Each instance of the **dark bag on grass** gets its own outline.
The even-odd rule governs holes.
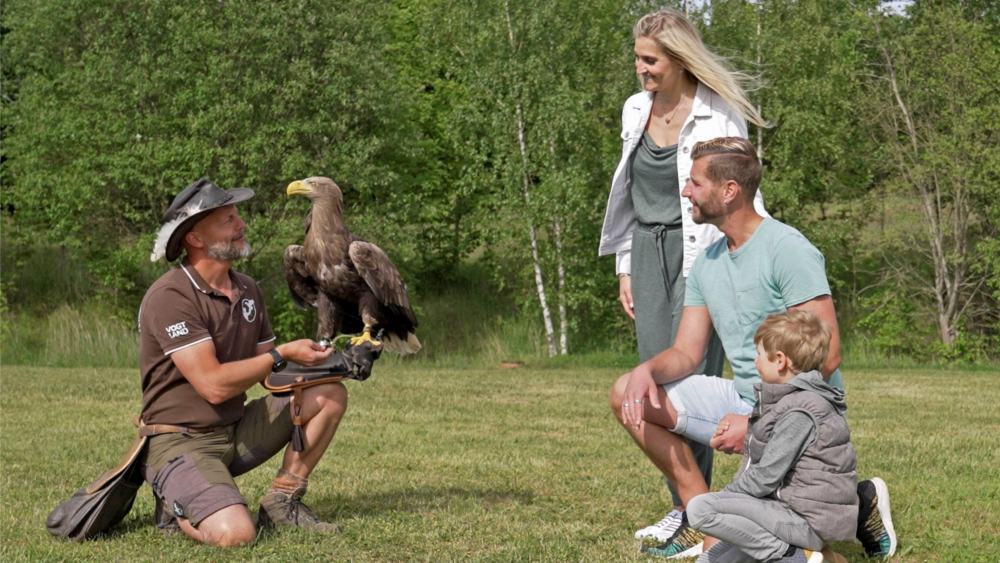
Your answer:
[[[144,482],[139,460],[148,438],[140,435],[135,440],[125,456],[117,466],[103,474],[87,486],[79,490],[68,500],[59,505],[51,512],[46,521],[47,531],[57,538],[78,541],[90,539],[108,530],[122,520],[131,510],[138,490]]]

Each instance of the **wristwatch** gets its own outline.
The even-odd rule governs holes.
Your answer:
[[[273,348],[267,351],[272,357],[274,361],[272,368],[272,372],[277,373],[283,371],[287,366],[287,362],[280,354],[276,349]]]

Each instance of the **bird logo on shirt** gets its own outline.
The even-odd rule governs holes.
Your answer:
[[[247,322],[254,322],[256,318],[256,310],[255,301],[251,299],[244,299],[242,302],[242,312],[244,317]]]

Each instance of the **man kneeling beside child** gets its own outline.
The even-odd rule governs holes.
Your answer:
[[[820,552],[828,541],[854,541],[858,514],[856,459],[850,438],[843,390],[829,386],[818,371],[827,357],[832,332],[815,314],[795,309],[769,316],[757,329],[754,338],[758,354],[755,364],[763,382],[754,385],[756,401],[746,435],[743,459],[734,481],[721,492],[698,495],[687,505],[690,526],[720,540],[699,558],[697,563],[737,563],[761,561],[788,563],[811,563],[824,560]],[[716,434],[726,430],[724,420]]]

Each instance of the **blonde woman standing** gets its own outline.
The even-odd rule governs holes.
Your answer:
[[[686,278],[697,255],[723,235],[715,226],[693,222],[691,202],[680,196],[692,166],[691,151],[695,143],[728,136],[747,137],[747,121],[766,127],[764,120],[750,102],[742,85],[753,81],[749,76],[732,70],[725,60],[711,52],[702,42],[696,29],[684,16],[669,9],[643,16],[633,29],[636,72],[643,90],[627,99],[622,112],[623,152],[612,181],[598,254],[616,254],[616,269],[620,282],[619,298],[626,314],[635,320],[641,363],[672,346],[682,313]],[[682,521],[681,501],[671,483],[674,509],[657,523],[636,532],[636,539],[650,538],[665,543]],[[698,374],[721,375],[724,353],[718,337],[714,334]],[[713,452],[709,446],[689,441],[705,481],[710,484]],[[754,203],[759,213],[766,215],[759,192]]]

